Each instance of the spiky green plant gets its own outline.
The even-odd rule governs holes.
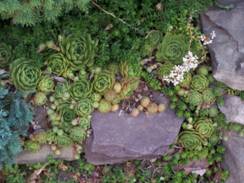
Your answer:
[[[197,91],[201,92],[208,87],[209,83],[209,81],[207,77],[203,75],[195,75],[194,77],[193,75],[191,86],[192,89]]]
[[[90,115],[91,111],[92,113],[93,107],[91,99],[85,98],[80,100],[79,100],[77,105],[76,108],[76,113],[80,116],[85,116]]]
[[[214,125],[211,119],[202,119],[198,120],[195,124],[194,122],[194,127],[195,129],[202,137],[207,138],[211,137],[212,133],[213,135],[214,129]]]
[[[35,95],[34,100],[34,104],[38,106],[44,105],[47,101],[47,97],[45,93],[43,92],[37,92]]]
[[[38,87],[37,87],[39,91],[44,92],[50,92],[54,90],[54,84],[55,86],[53,79],[50,77],[46,75],[42,77],[41,78],[38,84]]]
[[[82,80],[78,80],[78,81],[73,83],[70,88],[70,94],[73,99],[78,100],[83,99],[91,95],[92,89],[92,87],[89,81],[84,79]]]
[[[189,44],[186,39],[184,35],[168,33],[168,34],[165,35],[162,42],[159,46],[158,50],[156,54],[156,57],[158,61],[170,62],[174,64],[181,64],[182,62],[182,58],[184,57],[188,50],[189,46]]]
[[[108,71],[102,71],[96,75],[94,79],[93,84],[94,91],[99,93],[103,93],[108,89],[109,89],[113,86],[115,79],[115,78],[114,74]]]
[[[39,80],[41,75],[41,70],[37,67],[33,61],[25,59],[26,58],[18,58],[20,59],[16,59],[11,65],[10,70],[11,80],[15,86],[17,88],[22,91],[35,91]]]
[[[8,45],[4,43],[0,43],[0,65],[1,65],[0,67],[3,68],[9,65],[11,62],[12,56],[13,58],[12,52],[12,48]]]
[[[202,104],[203,103],[203,99],[202,94],[197,91],[193,90],[188,94],[187,99],[188,103],[193,106],[198,106]]]
[[[120,64],[119,70],[120,68],[120,72],[123,78],[136,78],[140,77],[141,73],[141,68],[140,63],[135,60],[127,61],[129,60],[122,62]]]
[[[57,54],[53,54],[47,58],[46,62],[47,68],[49,72],[55,74],[59,76],[63,76],[67,71],[69,66],[69,61],[65,58],[63,54],[59,53],[55,53]]]
[[[73,127],[70,131],[70,138],[75,142],[80,143],[84,140],[86,139],[87,133],[86,134],[87,129],[82,128],[84,127],[77,126],[79,127]]]
[[[205,140],[201,137],[199,133],[196,132],[191,130],[186,130],[182,132],[181,132],[179,136],[179,140],[178,140],[179,142],[185,149],[190,150],[201,150],[204,144],[206,144]]]
[[[90,67],[92,66],[94,62],[94,58],[96,53],[96,48],[98,44],[98,41],[94,41],[92,40],[90,35],[88,34],[78,38],[76,37],[66,37],[68,38],[63,37],[59,37],[60,44],[61,50],[66,57],[71,61],[74,67],[74,69],[77,69],[82,66],[86,66]]]

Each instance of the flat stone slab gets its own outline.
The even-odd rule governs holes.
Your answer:
[[[226,119],[230,122],[241,123],[239,124],[244,124],[244,100],[241,100],[241,98],[236,96],[227,95],[226,97],[225,95],[225,102],[224,106],[219,106],[220,111],[225,114]]]
[[[71,161],[75,160],[76,152],[74,148],[72,146],[63,148],[59,151],[61,152],[60,155],[55,155],[51,149],[49,145],[43,145],[40,150],[36,151],[38,152],[22,151],[16,158],[16,163],[19,164],[29,164],[41,162],[45,162],[47,161],[49,156],[51,156],[55,159],[59,159],[64,160]]]
[[[201,15],[201,20],[203,32],[206,34],[208,34],[213,31],[217,32],[216,33],[216,38],[214,39],[212,44],[208,45],[213,65],[214,76],[216,80],[223,82],[230,87],[236,89],[240,90],[244,90],[244,24],[242,23],[244,19],[244,1],[236,0],[223,0],[219,3],[228,4],[233,4],[234,8],[230,10],[226,10],[219,8],[215,7],[210,9]]]
[[[133,117],[125,113],[120,114],[120,111],[102,114],[104,113],[94,112],[92,119],[92,127],[93,133],[87,141],[86,150],[86,157],[89,162],[95,164],[95,165],[119,163],[124,161],[136,159],[148,159],[157,157],[163,155],[168,149],[169,145],[173,143],[176,139],[182,123],[183,119],[178,118],[173,110],[167,108],[164,112],[152,115],[146,115],[145,113],[141,113],[138,117]],[[168,105],[168,99],[161,94],[156,93],[154,94],[159,102]]]
[[[223,142],[224,145],[226,149],[224,157],[224,164],[223,162],[224,167],[228,169],[229,172],[230,170],[230,176],[226,183],[243,183],[244,181],[244,137],[240,137],[238,134],[234,133],[229,133],[225,135],[228,137],[228,140]]]

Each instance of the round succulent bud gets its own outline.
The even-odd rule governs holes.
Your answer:
[[[111,111],[112,107],[111,103],[103,99],[102,99],[99,104],[98,111],[99,109],[99,112],[103,113],[107,113]]]
[[[115,83],[113,88],[116,93],[120,93],[121,89],[122,89],[122,85],[118,82]]]
[[[213,107],[209,108],[208,112],[210,117],[216,117],[218,114],[218,109],[216,107]]]
[[[112,105],[111,111],[114,112],[118,110],[119,109],[119,105],[117,104],[113,104],[115,105]]]
[[[154,103],[150,103],[147,107],[147,110],[149,114],[154,114],[158,112],[158,105]]]
[[[200,66],[197,71],[198,73],[198,74],[207,76],[209,71],[209,70],[208,66],[202,65],[204,66]]]
[[[47,97],[45,93],[41,92],[37,92],[34,97],[34,104],[38,106],[44,105],[47,101]]]
[[[164,112],[166,109],[166,105],[164,104],[159,104],[158,107],[158,112]]]
[[[105,100],[110,101],[108,102],[112,102],[116,97],[116,92],[113,90],[108,90],[104,95]]]
[[[150,98],[148,97],[143,97],[140,102],[141,106],[146,108],[150,103]]]
[[[132,112],[130,114],[131,116],[136,117],[140,114],[140,111],[136,108],[132,109]]]
[[[38,90],[44,92],[49,92],[53,91],[54,87],[54,82],[51,77],[47,76],[43,76],[40,80],[38,84]]]

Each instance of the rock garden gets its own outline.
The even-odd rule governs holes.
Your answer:
[[[28,0],[2,0],[0,4],[0,183],[161,183],[244,183],[244,61],[244,26],[241,22],[244,18],[244,2],[240,0],[161,0],[128,1],[108,0]]]

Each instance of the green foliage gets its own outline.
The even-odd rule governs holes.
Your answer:
[[[163,36],[161,32],[156,30],[152,30],[154,31],[150,31],[147,35],[144,42],[143,49],[142,47],[143,56],[151,56],[153,53],[157,48],[162,39]]]
[[[157,60],[163,62],[169,62],[176,65],[177,64],[181,64],[182,62],[182,58],[184,57],[188,50],[189,46],[189,44],[186,39],[184,35],[181,35],[168,33],[168,34],[165,35],[162,42],[159,46],[156,56]]]
[[[79,100],[77,105],[76,108],[76,113],[81,116],[87,116],[87,115],[92,113],[93,109],[93,102],[90,100],[92,99],[86,98]]]
[[[55,1],[51,0],[45,1],[44,2],[40,0],[32,0],[27,2],[19,0],[15,0],[13,1],[2,1],[0,4],[0,17],[3,19],[12,19],[13,23],[22,25],[27,26],[31,26],[44,21],[50,22],[54,22],[57,18],[69,11],[75,8],[79,9],[80,10],[85,10],[86,7],[89,2],[89,0],[65,0]]]
[[[22,91],[35,91],[36,88],[40,77],[41,75],[41,70],[37,67],[33,61],[28,60],[24,58],[20,58],[18,59],[17,59],[12,63],[10,68],[11,76],[11,80],[18,89]]]
[[[170,63],[166,63],[161,65],[160,66],[157,70],[157,74],[162,77],[165,76],[169,75],[172,70],[174,66],[174,64]]]
[[[202,137],[207,138],[211,137],[212,133],[213,135],[214,130],[214,126],[212,121],[210,120],[212,119],[200,119],[202,120],[198,120],[195,124],[194,122],[194,127],[195,129]]]
[[[7,88],[0,86],[0,135],[0,165],[7,163],[13,163],[15,157],[22,149],[22,143],[19,135],[26,136],[29,124],[32,120],[33,116],[32,117],[32,112],[30,106],[26,103],[18,92],[14,93],[10,92]]]
[[[12,48],[8,45],[4,43],[1,43],[0,46],[0,61],[1,67],[5,67],[9,65],[11,63],[13,55],[12,54]]]
[[[70,93],[71,97],[75,100],[78,100],[83,99],[91,95],[92,89],[92,87],[89,81],[84,79],[78,81],[73,83],[70,87]]]

